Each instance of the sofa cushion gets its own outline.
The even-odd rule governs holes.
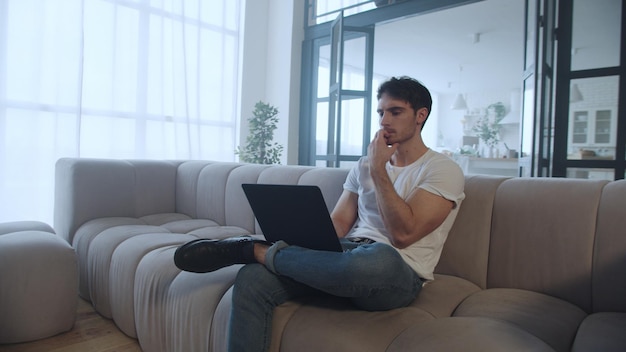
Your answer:
[[[571,352],[593,352],[597,351],[608,352],[621,352],[626,351],[626,313],[596,313],[588,316],[582,323],[580,327]]]
[[[180,162],[143,160],[114,160],[61,158],[56,162],[55,186],[54,227],[58,235],[73,243],[74,234],[82,224],[97,217],[139,217],[150,214],[174,212],[176,192],[175,185],[177,168]]]
[[[95,237],[103,231],[111,227],[125,225],[145,225],[145,223],[137,218],[119,217],[103,218],[89,221],[78,228],[75,234],[70,237],[73,239],[72,246],[76,249],[79,271],[79,295],[90,302],[89,282],[88,259],[90,244]]]
[[[435,274],[435,280],[425,284],[415,301],[410,306],[414,308],[418,308],[429,313],[435,318],[448,317],[452,315],[454,311],[461,302],[470,295],[481,290],[479,287],[470,281],[455,276]]]
[[[138,340],[143,351],[162,352],[173,351],[169,347],[169,338],[166,329],[168,292],[173,282],[181,271],[172,264],[172,259],[177,246],[173,245],[159,248],[149,252],[142,259],[137,267],[135,275],[135,290],[134,294],[136,331]],[[194,312],[183,312],[188,315]],[[203,329],[206,334],[208,330]]]
[[[87,257],[88,277],[87,277],[90,295],[90,299],[95,309],[104,317],[111,318],[110,281],[111,258],[116,248],[123,242],[128,239],[141,234],[152,234],[152,236],[157,237],[161,234],[169,232],[165,229],[158,226],[144,225],[122,225],[109,228],[103,231],[97,236],[93,240],[90,245],[90,250]],[[126,268],[126,270],[134,270],[134,268]],[[117,276],[112,279],[117,280]]]
[[[308,300],[294,312],[284,330],[280,345],[280,351],[316,352],[320,351],[331,352],[346,352],[350,351],[367,352],[385,351],[390,342],[408,326],[419,325],[424,321],[433,319],[432,315],[420,309],[410,307],[378,312],[363,311],[353,307],[349,300],[335,297],[317,297]]]
[[[111,316],[117,326],[121,330],[127,335],[134,338],[137,338],[135,319],[135,300],[134,302],[136,269],[143,258],[149,253],[160,248],[179,245],[188,240],[192,240],[197,237],[172,233],[162,233],[157,236],[153,233],[139,235],[134,236],[122,242],[114,251],[110,259],[109,282],[109,301]]]
[[[454,316],[463,316],[486,317],[506,321],[521,328],[544,341],[557,351],[569,351],[575,336],[578,327],[587,314],[578,307],[566,301],[543,294],[525,290],[500,288],[502,289],[489,289],[478,292],[467,298],[455,311]]]
[[[593,284],[592,288],[593,304],[593,312],[613,311],[626,313],[626,231],[626,218],[625,214],[626,204],[626,180],[620,180],[609,183],[604,187],[598,212],[598,219],[594,252],[593,267]]]
[[[159,346],[159,351],[210,351],[212,342],[210,338],[210,332],[215,324],[219,324],[226,328],[228,327],[228,319],[224,321],[216,320],[214,314],[219,304],[232,285],[241,265],[226,267],[209,274],[182,272],[177,275],[171,283],[166,293],[166,298],[164,303],[165,313],[164,320],[165,328],[164,332],[166,342],[166,346]],[[215,351],[226,351],[226,349],[220,349]],[[226,334],[220,338],[225,339]],[[148,270],[147,266],[143,269]]]
[[[591,281],[594,237],[598,207],[602,190],[607,181],[594,180],[530,178],[516,178],[504,181],[499,187],[494,204],[487,288],[502,287],[525,289],[564,299],[580,307],[588,313],[591,308]]]
[[[108,318],[114,318],[124,326],[124,331],[130,336],[135,336],[135,331],[131,324],[134,322],[128,310],[128,303],[132,302],[132,287],[136,268],[143,256],[150,250],[169,245],[178,245],[197,238],[206,238],[217,239],[239,235],[249,235],[247,230],[233,226],[219,226],[215,221],[204,219],[192,219],[182,214],[168,213],[145,216],[138,219],[126,218],[106,218],[92,220],[80,228],[74,239],[79,247],[87,247],[87,251],[81,250],[79,254],[81,263],[88,268],[81,273],[80,280],[85,289],[84,293],[99,313]],[[112,261],[117,250],[139,257],[118,259],[116,263]],[[126,251],[126,242],[131,243],[136,250]],[[131,241],[135,237],[141,238],[141,242]],[[118,312],[116,316],[112,316],[114,311]]]
[[[512,324],[493,319],[477,317],[450,317],[426,321],[413,325],[400,334],[385,351],[390,352],[423,351],[470,351],[495,352],[532,351],[536,352],[545,351],[554,351],[547,344],[527,332]]]

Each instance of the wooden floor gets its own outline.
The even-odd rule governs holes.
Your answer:
[[[77,314],[77,319],[73,329],[69,332],[48,338],[28,343],[5,345],[0,345],[0,352],[105,352],[142,352],[136,340],[129,337],[122,333],[115,325],[112,320],[106,319],[95,312],[90,303],[83,300],[79,299]]]

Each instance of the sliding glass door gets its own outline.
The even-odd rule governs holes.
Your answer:
[[[327,115],[319,114],[317,122],[315,164],[330,167],[344,167],[353,164],[361,155],[365,154],[369,139],[370,133],[372,82],[373,28],[344,27],[343,22],[343,12],[333,22],[331,29],[331,39],[330,48],[328,90],[327,96],[317,97],[322,101],[327,99],[328,103]]]

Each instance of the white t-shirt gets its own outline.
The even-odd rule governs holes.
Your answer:
[[[434,280],[433,271],[439,260],[444,243],[457,215],[461,202],[464,198],[464,176],[458,164],[446,156],[429,149],[425,154],[412,164],[404,167],[396,167],[387,162],[386,167],[395,189],[399,196],[406,200],[413,190],[420,188],[443,197],[455,203],[453,209],[441,225],[425,237],[405,249],[397,249],[403,258],[417,273],[422,279]],[[344,185],[344,189],[358,194],[358,219],[353,229],[347,234],[347,238],[356,237],[369,238],[373,240],[391,245],[388,232],[385,227],[378,209],[373,181],[369,172],[369,160],[366,155],[359,160],[357,166],[350,171]]]

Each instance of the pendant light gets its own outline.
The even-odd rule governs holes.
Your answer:
[[[461,93],[458,93],[451,107],[452,110],[466,110],[468,109],[467,104],[465,99]]]
[[[468,110],[467,102],[466,101],[463,95],[464,94],[458,93],[451,107],[452,110]],[[461,74],[463,70],[463,68],[461,64],[459,67],[459,82],[461,79]]]

